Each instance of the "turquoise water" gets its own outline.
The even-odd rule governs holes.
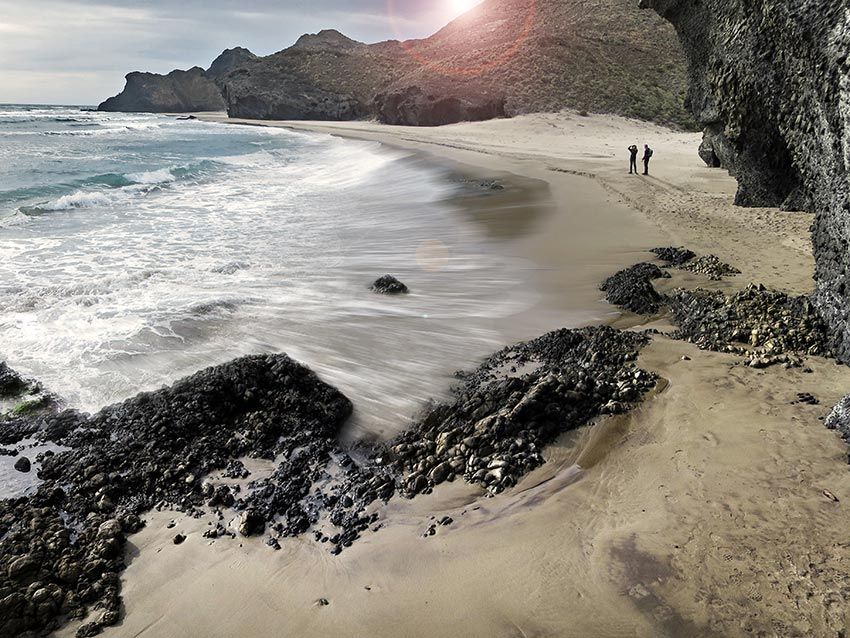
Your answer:
[[[445,392],[451,371],[467,367],[503,343],[495,326],[499,319],[528,308],[535,296],[525,280],[525,269],[449,204],[457,186],[442,169],[376,144],[282,130],[188,121],[163,116],[85,112],[76,107],[0,107],[0,359],[41,381],[73,406],[89,411],[242,354],[284,351],[308,364],[352,398],[358,414],[355,430],[385,435],[400,429],[428,398]],[[379,297],[368,291],[369,282],[388,271],[405,281],[414,293],[402,298]]]

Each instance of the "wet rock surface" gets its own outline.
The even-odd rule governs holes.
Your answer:
[[[30,383],[19,374],[13,370],[4,362],[0,362],[0,398],[12,398],[22,395],[30,390]]]
[[[27,631],[43,631],[58,627],[61,618],[82,618],[91,607],[104,610],[98,619],[82,628],[80,635],[94,635],[120,618],[119,573],[124,567],[123,546],[126,536],[143,526],[139,515],[155,507],[173,507],[190,513],[205,503],[202,477],[244,455],[270,459],[293,455],[296,448],[312,458],[321,458],[351,410],[351,404],[342,394],[319,380],[312,372],[283,355],[248,357],[198,373],[164,390],[143,394],[90,417],[71,411],[1,424],[0,432],[11,426],[17,437],[22,430],[70,448],[69,452],[41,456],[41,483],[33,496],[0,501],[0,636],[11,636]]]
[[[495,354],[467,376],[452,401],[438,405],[413,427],[390,444],[391,464],[403,474],[402,492],[409,496],[428,491],[436,485],[459,478],[482,486],[492,493],[497,493],[516,484],[523,475],[542,464],[544,447],[560,434],[577,427],[600,415],[624,412],[655,385],[655,376],[634,366],[633,362],[649,338],[642,334],[618,331],[607,326],[577,330],[559,330],[528,342],[509,347]]]
[[[656,291],[651,282],[655,279],[670,278],[670,275],[655,264],[645,262],[640,263],[618,272],[604,281],[599,289],[606,293],[606,298],[609,303],[619,306],[637,314],[652,314],[658,311],[664,302],[664,297]]]
[[[370,287],[371,290],[377,293],[390,295],[395,294],[405,294],[409,292],[408,287],[392,275],[384,275],[373,282]]]
[[[773,355],[791,352],[830,356],[826,327],[811,301],[805,296],[795,297],[760,286],[752,285],[731,296],[719,291],[678,289],[668,297],[674,323],[679,327],[673,336],[694,343],[703,349],[732,352],[737,352],[744,348],[754,348]]]

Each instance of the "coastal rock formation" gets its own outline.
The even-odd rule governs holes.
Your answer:
[[[176,113],[198,111],[222,111],[226,106],[217,86],[200,67],[195,67],[187,71],[175,70],[166,75],[136,72],[126,75],[126,86],[120,94],[101,103],[97,110],[104,111],[133,112],[167,112]]]
[[[788,209],[806,209],[816,213],[813,232],[817,288],[814,299],[829,328],[834,351],[841,360],[850,362],[850,287],[847,280],[850,273],[850,65],[850,4],[845,0],[794,0],[754,3],[743,0],[640,0],[640,6],[652,8],[675,25],[687,56],[689,81],[687,106],[705,129],[705,143],[740,183],[735,202],[750,206],[782,206]]]
[[[156,112],[177,113],[199,111],[225,111],[226,105],[215,80],[233,69],[242,66],[257,57],[245,48],[238,47],[226,50],[216,58],[206,71],[197,66],[187,71],[175,70],[166,75],[150,73],[134,72],[127,75],[125,88],[121,93],[99,104],[98,110],[114,112]]]
[[[205,72],[197,69],[167,75],[131,74],[123,93],[101,104],[101,110],[180,111],[226,109],[232,118],[344,120],[372,117],[393,124],[434,125],[569,108],[621,115],[686,127],[694,124],[682,106],[685,88],[685,71],[682,53],[669,25],[654,15],[634,11],[632,0],[598,0],[590,10],[584,0],[486,0],[427,39],[362,44],[332,29],[302,36],[293,46],[261,59],[240,48],[228,50]],[[220,103],[209,83],[217,82],[224,99]]]
[[[737,352],[747,348],[758,349],[769,355],[793,352],[830,357],[826,329],[817,311],[806,296],[794,297],[781,292],[767,289],[763,286],[752,285],[731,296],[719,291],[677,289],[668,296],[673,322],[679,327],[673,337],[691,342],[703,349],[725,352]]]
[[[609,303],[619,306],[638,314],[652,314],[658,311],[660,307],[664,302],[664,298],[656,291],[651,282],[655,279],[670,278],[669,274],[653,263],[640,263],[618,272],[605,280],[600,287],[601,291],[606,292],[606,298]]]
[[[527,342],[508,347],[490,357],[464,379],[464,383],[451,401],[436,406],[421,421],[390,444],[391,461],[403,474],[403,492],[409,496],[428,491],[435,485],[461,477],[495,494],[515,485],[522,476],[543,463],[542,449],[561,433],[579,427],[598,415],[624,413],[656,384],[655,376],[638,368],[632,363],[649,340],[646,335],[619,331],[609,327],[594,327],[577,330],[558,330]]]
[[[52,416],[18,419],[30,426],[14,428],[4,423],[3,435],[18,431],[20,437],[34,435],[70,449],[59,453],[40,455],[40,486],[31,496],[0,501],[0,636],[10,636],[32,630],[48,630],[57,627],[62,617],[82,618],[92,604],[103,610],[97,619],[82,629],[84,635],[96,635],[101,627],[118,622],[120,606],[118,573],[124,568],[123,549],[125,535],[137,531],[142,525],[139,515],[159,504],[189,511],[204,504],[209,493],[201,478],[213,470],[226,468],[242,455],[271,459],[281,456],[307,458],[303,465],[307,472],[326,462],[330,442],[352,410],[350,403],[342,394],[319,380],[312,372],[283,355],[248,357],[200,372],[159,392],[145,393],[90,417],[69,410]],[[312,483],[312,476],[292,475],[286,478],[299,486],[301,497]]]

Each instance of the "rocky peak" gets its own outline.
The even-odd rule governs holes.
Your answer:
[[[206,72],[209,77],[214,78],[221,77],[230,71],[258,57],[249,50],[242,47],[237,47],[224,50],[212,63]]]
[[[303,34],[290,49],[315,50],[324,50],[328,49],[343,50],[347,50],[367,45],[349,38],[340,32],[334,29],[326,29],[320,31],[316,34]]]

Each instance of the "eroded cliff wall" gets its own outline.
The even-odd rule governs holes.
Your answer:
[[[814,299],[831,329],[834,350],[843,361],[850,361],[850,287],[847,282],[850,271],[850,54],[850,0],[640,0],[641,7],[651,7],[675,26],[688,58],[689,89],[686,105],[705,129],[704,147],[711,148],[739,181],[737,203],[747,206],[778,206],[814,211],[813,238],[817,287]]]

